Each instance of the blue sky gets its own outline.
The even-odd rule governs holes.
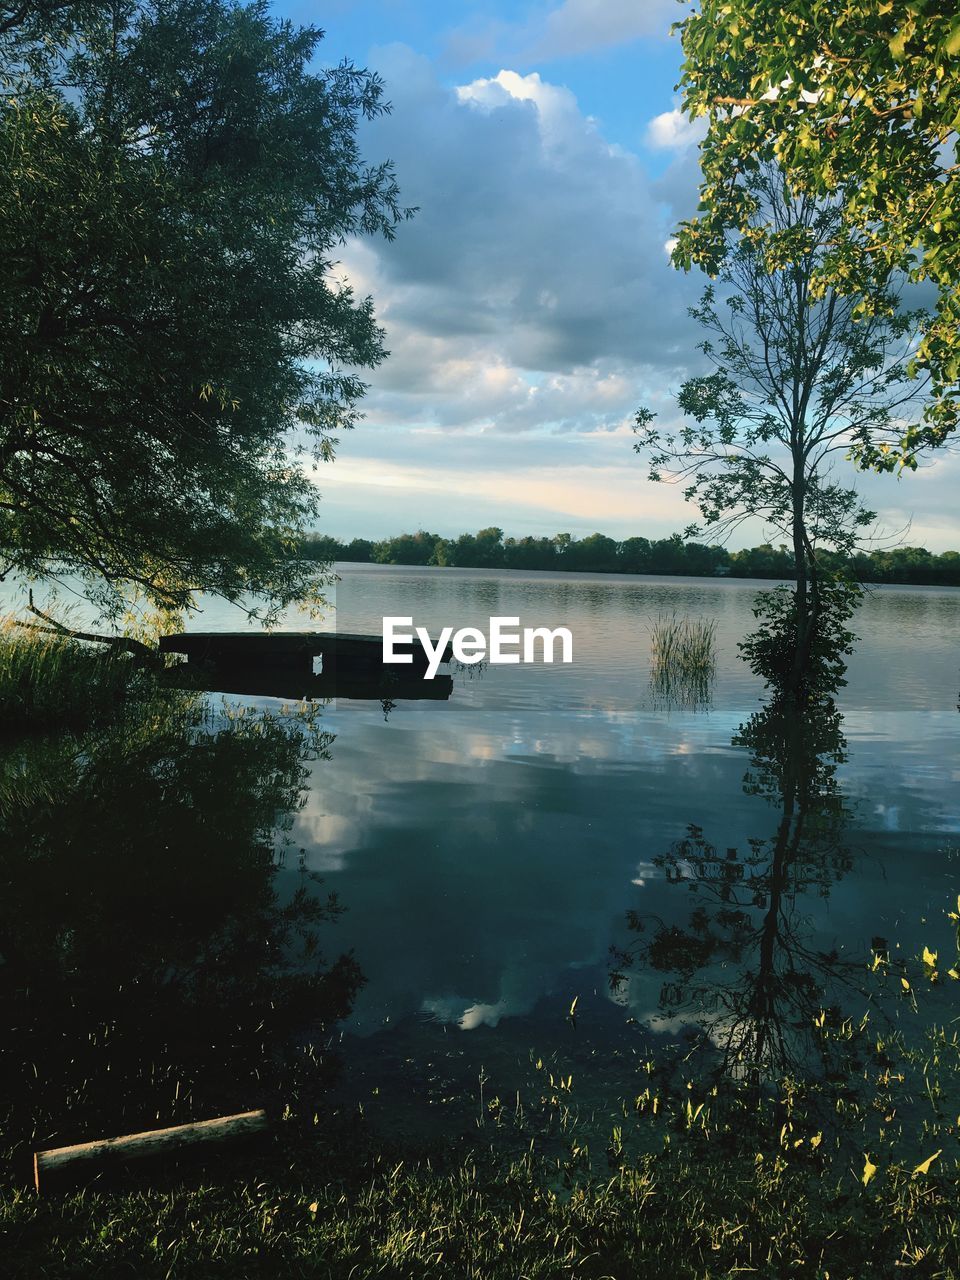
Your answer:
[[[361,131],[365,158],[394,160],[405,201],[421,210],[390,244],[368,240],[345,245],[337,271],[374,298],[392,356],[369,375],[364,421],[342,440],[337,461],[315,473],[323,495],[322,528],[341,537],[378,536],[421,527],[448,534],[496,523],[512,534],[590,533],[668,535],[695,518],[676,488],[647,481],[643,462],[632,450],[630,422],[639,403],[673,419],[672,393],[696,364],[698,331],[685,312],[704,282],[671,269],[666,246],[677,220],[693,211],[697,198],[697,134],[675,109],[681,48],[668,29],[686,10],[677,0],[544,0],[540,3],[331,0],[323,5],[279,0],[275,12],[325,29],[320,61],[348,59],[381,73],[394,111]],[[856,480],[887,532],[939,550],[960,545],[953,493],[960,482],[958,458],[947,456],[905,480],[870,476]],[[757,542],[765,531],[747,525],[730,545]]]

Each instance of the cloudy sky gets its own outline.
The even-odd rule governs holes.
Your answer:
[[[704,282],[671,269],[665,247],[676,221],[696,207],[697,133],[675,108],[680,46],[668,29],[686,10],[675,0],[352,0],[277,0],[276,12],[323,26],[322,62],[335,63],[345,56],[382,74],[393,113],[362,131],[365,158],[394,160],[405,202],[420,209],[392,243],[365,241],[345,246],[341,269],[361,292],[373,294],[392,356],[370,376],[364,423],[343,440],[337,462],[320,470],[325,530],[342,537],[377,536],[421,527],[449,534],[497,523],[510,534],[590,533],[669,535],[695,518],[676,488],[647,482],[643,461],[632,451],[631,416],[640,403],[673,418],[672,395],[696,359],[697,328],[685,312]],[[905,479],[868,477],[857,482],[889,532],[934,549],[960,547],[960,524],[952,495],[960,479],[960,461],[953,456]],[[730,545],[758,542],[763,530],[746,526]]]

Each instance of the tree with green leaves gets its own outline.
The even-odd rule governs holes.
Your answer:
[[[697,504],[706,527],[724,535],[747,518],[759,518],[789,538],[797,584],[796,681],[813,645],[820,603],[819,549],[826,547],[849,557],[862,530],[875,520],[852,489],[835,481],[832,462],[852,450],[888,451],[900,440],[902,415],[909,413],[922,385],[907,375],[918,315],[897,310],[897,298],[889,288],[873,314],[859,314],[856,299],[830,288],[818,294],[813,283],[842,216],[837,203],[789,193],[775,165],[757,171],[748,183],[758,225],[775,229],[780,251],[772,257],[763,235],[731,235],[720,264],[719,290],[708,285],[698,306],[690,310],[709,335],[700,346],[713,370],[686,379],[676,401],[686,420],[677,430],[660,430],[650,409],[640,408],[636,418],[637,449],[650,457],[650,479],[682,481],[686,498]]]
[[[358,298],[336,271],[336,252],[349,236],[379,234],[391,238],[405,211],[390,164],[365,164],[358,147],[357,122],[387,111],[378,77],[346,63],[317,73],[308,69],[323,33],[274,19],[265,0],[243,5],[229,0],[93,0],[83,4],[47,4],[47,20],[35,22],[35,5],[0,9],[0,142],[5,160],[0,177],[0,571],[27,577],[65,571],[81,574],[93,599],[116,614],[133,593],[167,615],[188,608],[199,590],[235,600],[261,598],[267,618],[292,601],[318,601],[323,572],[290,554],[317,513],[318,494],[309,465],[332,457],[338,433],[354,424],[364,386],[357,371],[377,365],[386,354],[370,298]]]
[[[828,251],[819,260],[813,286],[857,295],[864,315],[884,305],[882,282],[895,270],[935,286],[939,300],[916,353],[915,367],[931,373],[924,418],[906,424],[897,447],[884,453],[868,447],[856,453],[861,464],[883,470],[915,466],[920,449],[943,444],[957,427],[960,402],[960,172],[956,153],[960,116],[960,17],[954,0],[804,0],[786,5],[766,0],[701,0],[696,12],[679,24],[685,57],[681,80],[684,108],[692,117],[706,116],[709,128],[702,149],[701,213],[681,227],[674,261],[716,271],[727,251],[729,228],[771,236],[772,228],[758,226],[750,177],[764,161],[776,161],[795,192],[836,199],[841,216]]]

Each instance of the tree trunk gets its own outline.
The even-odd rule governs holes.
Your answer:
[[[17,626],[25,629],[59,636],[64,638],[100,644],[121,652],[126,652],[147,665],[157,669],[162,669],[164,665],[163,657],[153,648],[131,637],[114,635],[105,635],[77,630],[66,626],[41,610],[34,603],[32,590],[30,591],[28,608],[31,613],[42,620],[42,624],[31,623],[18,619],[14,620]]]
[[[809,539],[806,532],[804,502],[805,494],[802,484],[802,461],[794,461],[794,473],[792,531],[794,563],[796,579],[795,598],[796,630],[794,640],[794,655],[787,687],[795,699],[799,699],[804,674],[809,658],[816,618],[815,601],[811,599],[811,571],[813,567],[808,558]]]

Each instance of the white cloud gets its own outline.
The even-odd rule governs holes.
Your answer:
[[[533,44],[537,57],[555,57],[579,54],[594,49],[624,44],[643,37],[667,35],[672,21],[676,15],[676,0],[565,0],[562,4],[547,15],[543,23],[542,36]]]
[[[405,201],[420,207],[391,244],[364,239],[345,246],[340,269],[361,294],[372,294],[391,356],[367,377],[366,424],[344,441],[336,468],[317,474],[324,493],[326,527],[349,531],[485,521],[517,528],[655,524],[668,533],[690,519],[677,492],[646,483],[643,462],[632,454],[631,420],[639,402],[667,408],[670,393],[697,358],[698,331],[685,310],[699,292],[699,281],[673,271],[663,248],[675,221],[638,157],[609,144],[570,91],[543,78],[506,69],[452,89],[439,83],[428,61],[396,46],[375,57],[395,105],[392,115],[369,125],[360,145],[365,156],[393,158]]]
[[[567,89],[508,69],[451,90],[439,85],[426,61],[397,46],[376,58],[394,100],[393,115],[369,127],[364,154],[392,156],[405,198],[421,210],[389,246],[348,246],[343,259],[350,276],[374,295],[392,356],[372,378],[371,412],[408,422],[524,428],[549,422],[615,425],[629,408],[641,371],[683,369],[698,339],[685,310],[699,286],[671,269],[661,248],[673,224],[638,157],[608,143]]]
[[[448,41],[448,50],[456,58],[466,61],[496,56],[496,51],[524,61],[542,61],[586,54],[594,51],[627,44],[643,38],[666,38],[677,15],[676,0],[565,0],[536,19],[513,23],[488,21],[482,25],[469,23],[453,32]]]
[[[679,109],[674,108],[655,117],[647,126],[646,139],[649,145],[656,149],[679,151],[684,151],[697,145],[705,136],[707,124],[705,117],[691,119]]]
[[[678,488],[647,483],[644,461],[633,454],[630,423],[639,403],[657,409],[663,422],[677,420],[672,393],[698,362],[699,331],[685,309],[699,295],[701,280],[670,268],[672,230],[697,207],[698,158],[676,110],[659,116],[654,132],[672,154],[661,176],[652,181],[638,156],[610,145],[567,88],[508,68],[452,89],[441,84],[429,63],[404,48],[391,48],[375,59],[394,101],[394,114],[369,126],[360,146],[364,156],[394,158],[404,198],[421,209],[390,244],[367,239],[345,246],[342,269],[360,292],[372,294],[392,355],[367,375],[366,424],[344,441],[336,468],[319,472],[328,529],[353,536],[427,525],[446,533],[493,523],[515,533],[572,530],[665,534],[682,528],[695,517]],[[943,463],[905,483],[860,476],[858,484],[889,530],[908,523],[911,503],[924,510],[910,537],[938,548],[955,544],[955,464]],[[760,527],[742,532],[745,541],[760,541]]]

